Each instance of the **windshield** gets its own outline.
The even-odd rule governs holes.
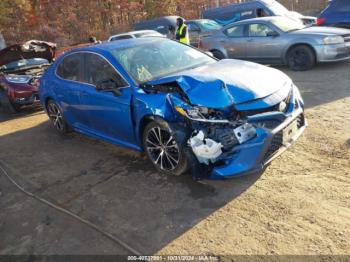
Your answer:
[[[129,74],[139,83],[143,83],[155,79],[189,69],[198,67],[210,63],[216,62],[216,60],[201,52],[195,49],[171,40],[161,40],[157,39],[156,41],[136,46],[120,49],[116,49],[111,52],[112,54]]]
[[[198,22],[203,29],[206,30],[218,30],[222,28],[222,26],[216,22],[212,20],[199,20]]]
[[[282,31],[285,32],[289,32],[298,30],[302,29],[306,27],[302,22],[295,21],[295,20],[284,17],[280,17],[278,18],[272,19],[271,22],[273,24],[277,27]]]
[[[38,65],[47,64],[49,63],[48,60],[41,58],[33,58],[31,59],[24,59],[12,62],[7,64],[0,67],[1,70],[15,70],[19,69],[23,67],[34,66]]]

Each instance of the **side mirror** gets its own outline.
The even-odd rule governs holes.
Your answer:
[[[116,96],[120,96],[122,94],[120,90],[119,90],[116,82],[112,79],[105,79],[107,80],[102,80],[97,83],[96,86],[96,90],[102,92],[114,92],[112,93]]]
[[[279,36],[279,33],[275,31],[269,31],[267,34],[268,37],[275,37]]]

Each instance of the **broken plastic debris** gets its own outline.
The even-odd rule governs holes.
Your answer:
[[[199,133],[195,136],[191,138],[190,138],[189,142],[193,151],[197,158],[200,163],[209,164],[209,162],[214,163],[215,163],[217,159],[222,153],[221,147],[222,148],[223,147],[221,143],[218,143],[213,140],[208,138],[204,139],[205,135],[204,135],[203,131],[199,131]]]

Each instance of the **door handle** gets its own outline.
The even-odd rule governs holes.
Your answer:
[[[247,42],[253,42],[253,39],[248,39]]]

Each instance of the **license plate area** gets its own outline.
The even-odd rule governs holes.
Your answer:
[[[298,130],[298,125],[297,121],[294,121],[284,129],[283,130],[282,140],[284,145],[285,145],[289,144],[292,140],[292,139],[297,132]]]

